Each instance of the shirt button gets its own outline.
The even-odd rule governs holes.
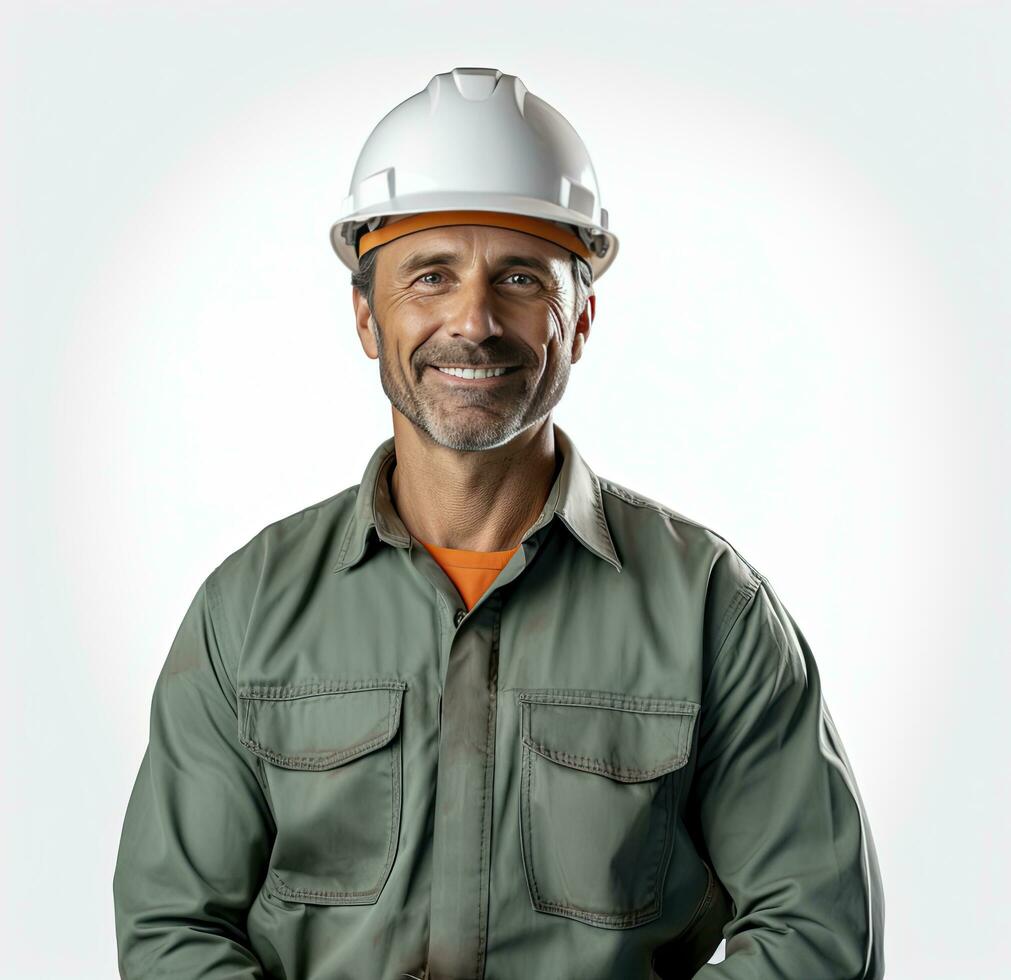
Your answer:
[[[454,617],[454,623],[458,628],[466,615],[463,610],[457,610]]]

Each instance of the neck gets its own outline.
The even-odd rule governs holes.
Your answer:
[[[489,450],[461,452],[438,445],[394,408],[393,413],[396,462],[390,482],[394,506],[411,536],[436,546],[477,551],[504,551],[518,546],[529,527],[537,520],[548,498],[561,461],[556,459],[554,433],[550,413],[542,422],[524,431],[509,443]]]

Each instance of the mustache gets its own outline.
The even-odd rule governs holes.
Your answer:
[[[528,359],[518,352],[502,350],[481,358],[475,356],[474,352],[456,354],[450,351],[440,354],[428,355],[421,366],[452,366],[479,369],[502,367],[524,366]]]

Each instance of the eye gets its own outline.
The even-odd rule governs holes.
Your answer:
[[[434,272],[425,273],[418,277],[417,282],[422,282],[430,277],[434,276],[438,277],[442,275],[441,273],[433,271]],[[424,284],[434,285],[439,284],[430,282]]]
[[[531,276],[524,273],[513,273],[506,276],[507,280],[516,278],[517,276],[528,281],[516,284],[523,286],[538,284],[538,281]]]

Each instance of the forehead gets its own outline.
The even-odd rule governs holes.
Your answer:
[[[421,230],[393,240],[382,247],[379,261],[392,271],[404,266],[416,266],[428,256],[440,255],[445,262],[467,264],[483,260],[490,264],[514,257],[525,257],[538,260],[549,267],[559,263],[566,265],[570,262],[570,252],[559,245],[518,230],[476,225],[455,225]]]

